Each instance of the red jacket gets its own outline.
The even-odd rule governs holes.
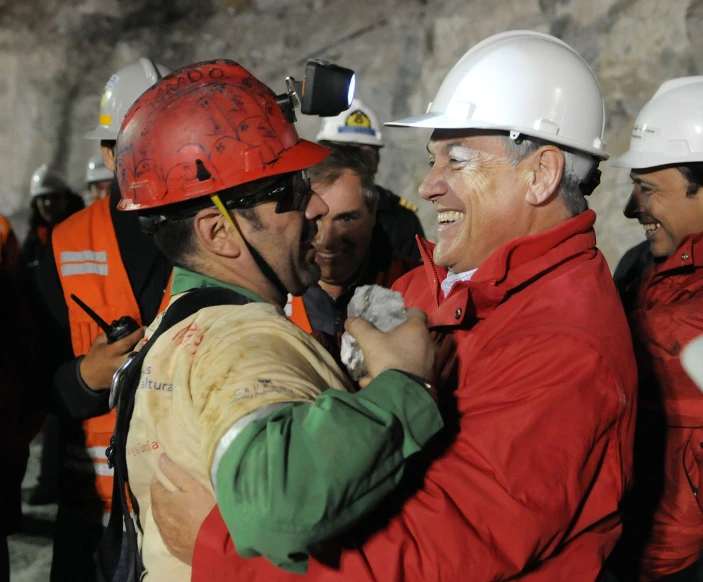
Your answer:
[[[703,333],[703,232],[686,238],[676,252],[665,261],[652,267],[642,280],[633,309],[629,315],[640,372],[640,415],[636,448],[638,462],[635,485],[637,503],[632,512],[646,513],[646,507],[654,506],[653,517],[642,558],[642,580],[651,580],[679,571],[696,561],[703,553],[703,455],[703,395],[684,371],[679,360],[680,351],[694,338]],[[650,443],[652,435],[656,435],[662,443]],[[662,430],[658,429],[657,419],[661,419]],[[639,523],[632,528],[643,529]]]
[[[425,264],[399,280],[395,287],[404,294],[407,305],[423,307],[440,344],[440,389],[458,413],[456,435],[430,465],[421,488],[406,501],[394,517],[359,546],[344,550],[337,569],[312,560],[305,580],[407,582],[508,580],[569,582],[594,581],[620,533],[619,502],[630,481],[636,373],[628,327],[605,260],[595,247],[594,212],[588,211],[549,231],[507,243],[486,260],[468,283],[458,283],[445,300],[439,287],[447,272],[435,266],[424,248]],[[217,512],[212,512],[201,529],[194,557],[193,581],[226,580],[269,581],[301,579],[273,568],[262,559],[240,559],[224,535]]]

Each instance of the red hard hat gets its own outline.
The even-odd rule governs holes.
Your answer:
[[[322,161],[329,153],[328,149],[300,138],[293,124],[286,120],[272,91],[233,60],[217,60],[188,65],[171,73],[145,92],[128,111],[118,136],[116,154],[116,172],[122,197],[118,206],[120,210],[150,209],[213,194],[228,188],[265,178],[306,169]]]

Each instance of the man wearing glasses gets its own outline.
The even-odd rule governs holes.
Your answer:
[[[320,278],[313,242],[317,232],[316,221],[328,213],[327,205],[311,189],[306,170],[328,156],[328,149],[300,139],[270,90],[233,61],[214,61],[183,67],[142,95],[127,115],[117,142],[117,175],[123,197],[119,209],[138,211],[142,226],[152,233],[156,244],[175,266],[169,308],[147,331],[136,385],[128,434],[122,449],[138,510],[141,558],[150,579],[191,580],[191,568],[168,551],[154,523],[150,501],[151,478],[172,489],[168,476],[172,465],[189,472],[223,504],[222,514],[243,554],[261,555],[289,571],[305,572],[307,555],[363,517],[393,489],[403,475],[406,461],[441,428],[442,422],[429,385],[435,350],[422,316],[409,311],[409,321],[384,339],[384,348],[366,358],[374,380],[362,391],[352,395],[348,381],[322,346],[286,318],[282,308],[289,293],[299,295]],[[173,324],[174,313],[202,293],[229,293],[230,303],[212,302]],[[127,402],[119,382],[118,425]]]

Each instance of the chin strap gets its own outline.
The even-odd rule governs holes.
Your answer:
[[[283,297],[287,297],[289,292],[283,283],[273,269],[258,251],[258,250],[249,243],[236,223],[230,212],[225,206],[218,195],[214,194],[210,198],[220,212],[230,223],[239,234],[253,258],[262,273],[277,290],[281,293]]]
[[[590,174],[586,180],[580,182],[579,186],[581,193],[585,196],[590,196],[597,186],[600,184],[602,171],[596,166]]]

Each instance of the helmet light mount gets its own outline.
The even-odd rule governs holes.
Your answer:
[[[286,92],[277,96],[276,101],[283,112],[286,119],[292,123],[296,121],[295,109],[299,108],[302,114],[329,117],[337,115],[350,107],[354,96],[355,86],[355,71],[334,64],[322,59],[308,59],[306,66],[305,78],[301,81],[297,81],[292,77],[286,77]]]

